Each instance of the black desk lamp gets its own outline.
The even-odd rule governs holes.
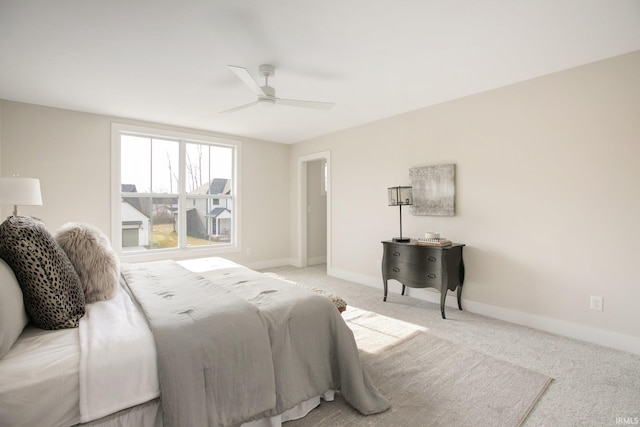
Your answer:
[[[413,205],[412,191],[412,187],[408,186],[399,186],[397,187],[388,187],[388,200],[389,206],[400,206],[400,237],[394,237],[393,240],[395,242],[409,242],[411,238],[402,238],[402,205]]]

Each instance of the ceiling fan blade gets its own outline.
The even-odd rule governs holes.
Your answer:
[[[233,112],[247,108],[248,108],[257,104],[259,102],[255,101],[253,102],[239,106],[229,109],[219,112],[222,113],[228,113]]]
[[[260,86],[245,68],[237,66],[231,65],[227,65],[256,95],[263,96],[267,95]]]
[[[312,101],[298,100],[288,99],[276,98],[276,103],[279,104],[291,106],[296,107],[300,107],[318,109],[331,109],[336,103],[326,102]]]

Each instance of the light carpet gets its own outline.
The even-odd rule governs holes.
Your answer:
[[[303,419],[286,423],[287,427],[300,426],[466,426],[474,425],[520,426],[552,380],[546,376],[463,347],[444,339],[433,336],[423,327],[350,306],[343,316],[352,330],[360,349],[362,362],[380,391],[391,401],[392,408],[385,413],[364,417],[351,408],[339,395],[335,402],[325,402]]]
[[[551,377],[553,381],[525,420],[523,426],[540,427],[613,426],[636,422],[640,417],[640,356],[560,336],[476,314],[466,310],[460,311],[455,307],[447,307],[447,320],[441,319],[439,305],[399,294],[401,289],[399,284],[391,285],[388,301],[382,302],[382,283],[376,288],[355,283],[327,275],[326,265],[320,265],[304,268],[285,266],[271,268],[267,271],[296,282],[322,289],[342,297],[351,305],[415,325],[419,325],[431,335],[448,341],[460,346]],[[373,422],[367,425],[386,425]],[[448,299],[455,301],[455,295]],[[421,425],[416,422],[408,425]],[[463,309],[465,304],[463,291]],[[413,289],[408,289],[410,296]]]

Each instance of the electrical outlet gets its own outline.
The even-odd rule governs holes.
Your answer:
[[[251,248],[246,248],[246,251],[245,251],[247,255],[251,255],[252,251]]]
[[[590,309],[592,310],[599,311],[603,311],[603,297],[599,296],[591,296],[590,299]]]

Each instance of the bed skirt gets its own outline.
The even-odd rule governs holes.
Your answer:
[[[163,427],[162,410],[160,399],[155,399],[134,407],[126,409],[91,422],[77,425],[84,427],[88,426],[93,427]],[[264,418],[242,424],[242,427],[280,427],[283,422],[302,418],[319,405],[321,400],[330,401],[334,401],[335,391],[329,390],[321,396],[317,396],[303,402],[279,415]]]

